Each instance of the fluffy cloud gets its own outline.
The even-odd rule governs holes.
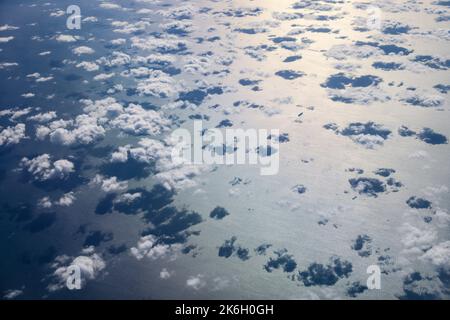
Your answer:
[[[194,178],[207,168],[206,166],[194,165],[183,163],[177,163],[172,160],[172,153],[173,143],[169,141],[162,142],[157,140],[146,138],[144,138],[139,141],[138,146],[134,147],[129,145],[117,148],[119,149],[111,155],[111,162],[125,162],[130,158],[143,163],[154,164],[158,173],[154,176],[166,189],[173,190],[189,188],[196,186]]]
[[[105,262],[100,255],[94,252],[94,247],[89,247],[82,250],[81,255],[77,257],[72,257],[65,255],[56,257],[51,267],[54,270],[51,276],[52,280],[47,289],[51,292],[59,290],[65,287],[69,276],[71,275],[71,271],[70,267],[78,267],[81,273],[81,285],[84,286],[88,280],[92,280],[98,277],[105,268],[106,266]]]
[[[99,124],[97,118],[84,114],[76,117],[74,121],[70,120],[67,121],[63,120],[52,121],[49,125],[45,126],[42,125],[37,127],[36,135],[38,139],[42,140],[49,136],[50,141],[57,144],[66,145],[80,144],[85,145],[90,144],[104,137],[105,133],[105,129]]]
[[[65,194],[55,202],[56,205],[61,206],[68,207],[66,206],[71,206],[75,200],[76,199],[74,193],[72,192],[70,192]]]
[[[435,229],[428,226],[419,227],[411,224],[407,222],[403,224],[400,228],[402,235],[402,242],[406,248],[406,252],[415,253],[419,253],[423,251],[421,250],[427,249],[432,246],[435,241],[437,237],[437,233]]]
[[[26,127],[25,124],[23,124],[19,123],[13,127],[8,127],[0,131],[0,146],[7,146],[11,145],[18,144],[21,140],[26,138],[25,131]]]
[[[96,75],[93,79],[97,81],[102,81],[107,80],[115,76],[115,73],[103,73]]]
[[[149,38],[133,37],[131,38],[132,46],[142,50],[146,50],[163,54],[176,53],[183,51],[187,49],[187,42],[179,39],[174,36],[165,36],[164,38],[160,38],[148,37]]]
[[[0,43],[6,43],[14,39],[14,37],[12,36],[8,36],[10,37],[0,37]]]
[[[169,258],[174,259],[176,254],[180,249],[181,245],[172,245],[162,244],[158,243],[158,239],[153,235],[148,235],[140,238],[136,246],[130,249],[131,253],[136,259],[141,260],[145,257],[155,260],[163,258]]]
[[[130,104],[124,111],[124,112],[115,118],[110,122],[112,126],[116,127],[122,130],[127,133],[131,134],[140,135],[156,135],[161,133],[171,122],[165,119],[157,112],[153,110],[146,110],[139,105],[135,104]]]
[[[172,78],[166,74],[161,71],[157,70],[147,70],[146,73],[147,78],[138,82],[136,89],[138,94],[147,96],[163,98],[173,97],[177,95],[178,92],[181,88],[177,82]]]
[[[10,31],[19,29],[19,27],[17,27],[10,25],[7,24],[0,26],[0,31]]]
[[[74,54],[79,55],[89,54],[93,54],[95,52],[92,48],[85,46],[81,46],[77,47],[72,50]]]
[[[48,111],[50,112],[36,114],[36,115],[28,117],[28,120],[33,121],[35,121],[41,123],[46,123],[56,118],[56,116],[57,116],[55,111]]]
[[[74,165],[71,161],[64,159],[58,160],[52,163],[50,155],[46,154],[41,155],[31,159],[23,158],[20,163],[20,167],[27,172],[32,175],[35,180],[41,181],[45,181],[51,179],[66,179],[74,170]]]
[[[104,2],[100,3],[99,7],[103,8],[104,9],[121,9],[123,8],[119,5],[114,3],[108,2]]]
[[[74,193],[75,192],[69,192],[60,197],[59,199],[53,202],[51,201],[50,197],[47,196],[42,198],[38,200],[38,206],[42,208],[50,208],[54,206],[59,206],[66,207],[71,206],[76,199]]]
[[[450,270],[450,241],[445,241],[435,245],[423,255],[421,257],[422,260],[428,261],[437,266]]]
[[[93,179],[91,182],[91,185],[100,185],[102,190],[105,192],[112,192],[124,190],[128,187],[128,183],[125,181],[119,181],[118,182],[117,177],[113,177],[107,178],[101,175],[97,174]]]
[[[119,66],[128,64],[131,60],[131,56],[122,52],[117,51],[113,51],[110,57],[101,57],[101,58],[97,60],[97,63],[110,67]]]
[[[75,66],[78,68],[82,68],[87,71],[90,72],[97,71],[99,70],[99,66],[96,64],[97,63],[84,61],[79,63]]]
[[[366,45],[362,45],[358,46],[349,44],[342,44],[340,45],[335,45],[330,48],[325,54],[325,56],[339,60],[345,60],[349,58],[355,58],[362,59],[383,54],[383,51],[373,46]]]
[[[104,137],[108,129],[117,128],[128,134],[139,135],[158,135],[169,128],[171,121],[162,116],[162,114],[153,110],[146,110],[142,106],[135,104],[131,104],[125,108],[113,98],[106,98],[97,101],[87,100],[81,100],[85,114],[81,114],[73,120],[56,120],[44,125],[37,126],[36,134],[37,138],[41,140],[49,138],[51,142],[64,145],[72,145],[76,144],[83,145],[91,144],[96,142]]]
[[[179,6],[175,7],[170,7],[169,9],[163,10],[159,10],[157,13],[163,16],[163,17],[172,19],[177,20],[191,19],[193,16],[197,11],[193,6],[188,4],[188,5]]]
[[[55,37],[55,40],[59,42],[75,42],[77,41],[77,37],[70,35],[59,35]]]
[[[160,273],[160,278],[164,280],[168,279],[172,276],[173,272],[169,271],[165,268],[163,268]]]
[[[200,274],[197,274],[199,275],[189,277],[186,282],[186,286],[195,290],[199,290],[204,287],[206,286],[206,281],[204,280],[204,276]]]

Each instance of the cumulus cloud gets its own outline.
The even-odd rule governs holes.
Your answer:
[[[178,92],[181,88],[179,84],[171,77],[161,71],[157,70],[148,70],[145,75],[148,78],[138,81],[137,85],[136,90],[138,94],[147,96],[163,98],[173,97],[177,95]]]
[[[128,187],[128,183],[125,181],[119,181],[118,182],[117,177],[111,177],[107,178],[101,175],[97,174],[91,181],[91,185],[100,185],[101,189],[105,192],[112,192],[124,190]]]
[[[400,228],[402,236],[401,240],[404,245],[406,249],[406,253],[417,254],[423,252],[422,250],[425,250],[431,247],[437,238],[437,233],[435,229],[427,225],[423,225],[420,227],[414,225],[406,221]]]
[[[52,162],[50,154],[43,154],[31,159],[23,158],[20,163],[20,167],[25,171],[32,175],[34,179],[40,181],[44,181],[52,179],[66,179],[74,170],[74,165],[70,160],[62,159]]]
[[[175,163],[172,159],[172,151],[174,144],[170,140],[162,142],[154,139],[144,138],[139,141],[138,146],[134,147],[130,145],[119,147],[117,151],[113,152],[111,159],[114,162],[125,162],[129,159],[133,159],[141,163],[154,164],[157,171],[155,177],[166,189],[173,190],[183,189],[193,187],[197,185],[194,178],[203,172],[208,167],[197,165],[192,165],[184,163]]]
[[[121,9],[123,8],[119,5],[114,3],[108,2],[103,2],[99,4],[99,8],[100,7],[104,9]]]
[[[25,124],[23,124],[19,123],[13,127],[8,127],[0,131],[0,146],[8,146],[16,144],[18,144],[21,140],[26,138],[26,136],[25,132],[26,128]]]
[[[70,192],[65,194],[61,197],[55,202],[56,205],[61,206],[67,207],[72,205],[76,198],[75,197],[74,192]]]
[[[57,116],[55,111],[48,111],[50,112],[40,113],[33,116],[28,117],[28,120],[33,121],[35,121],[39,123],[46,123],[56,118]]]
[[[57,120],[52,122],[47,125],[39,125],[36,130],[36,135],[38,139],[42,140],[49,137],[50,141],[57,144],[66,145],[80,144],[85,145],[90,144],[104,137],[105,133],[105,129],[100,125],[97,118],[86,114],[76,116],[75,120]]]
[[[159,259],[166,258],[174,259],[179,251],[181,246],[177,244],[172,245],[164,244],[159,243],[157,237],[153,235],[148,235],[140,238],[136,246],[130,249],[131,253],[136,259],[141,260],[146,257],[155,260]]]
[[[206,281],[204,280],[204,276],[200,274],[197,274],[199,275],[189,277],[186,282],[186,286],[195,290],[199,290],[206,286]]]
[[[102,73],[95,76],[94,77],[93,79],[97,81],[104,81],[109,79],[115,76],[115,75],[114,71],[113,73]]]
[[[112,126],[116,127],[122,130],[127,133],[137,135],[155,135],[160,134],[164,130],[165,130],[170,123],[170,121],[162,117],[160,113],[156,111],[152,110],[145,110],[142,106],[135,104],[131,104],[126,108],[125,108],[123,113],[119,115],[110,122]]]
[[[436,266],[445,268],[446,270],[450,270],[450,241],[446,241],[435,245],[429,250],[424,254],[420,258],[424,260],[430,262]]]
[[[49,198],[51,197],[46,196],[38,200],[38,206],[42,208],[46,208],[47,209],[56,206],[66,207],[71,206],[76,199],[74,192],[69,192],[60,197],[58,200],[53,201]]]
[[[86,285],[87,281],[96,279],[106,267],[106,263],[100,255],[96,253],[94,247],[89,247],[82,250],[80,256],[74,257],[62,255],[56,257],[51,267],[54,270],[51,276],[51,282],[47,287],[48,291],[53,292],[64,288],[71,273],[70,267],[78,267],[81,273],[81,284],[83,288]]]
[[[163,268],[160,272],[160,278],[164,280],[169,279],[173,274],[173,272],[168,270],[165,268]]]
[[[64,145],[75,145],[73,144],[85,145],[95,143],[104,137],[108,129],[118,128],[125,133],[135,135],[158,135],[169,128],[171,121],[165,118],[160,112],[152,110],[147,110],[137,104],[130,104],[126,107],[122,106],[113,98],[107,98],[99,100],[82,100],[84,114],[76,116],[74,120],[56,120],[46,124],[38,126],[36,130],[36,137],[41,140],[49,138],[51,142]]]
[[[330,48],[325,54],[325,56],[339,60],[345,60],[349,58],[355,58],[362,59],[383,54],[383,51],[378,48],[368,45],[364,45],[358,46],[350,44],[342,44],[340,45],[335,45]]]
[[[125,53],[118,51],[113,51],[109,57],[101,57],[101,58],[97,60],[97,63],[110,67],[115,67],[123,65],[125,65],[131,62],[131,56]]]
[[[77,47],[72,50],[74,54],[78,55],[93,54],[95,52],[92,48],[85,46],[80,46],[78,47]]]
[[[75,42],[77,41],[77,37],[76,36],[68,35],[59,35],[55,37],[55,40],[59,42]]]

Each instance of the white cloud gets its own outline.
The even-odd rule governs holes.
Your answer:
[[[424,254],[421,257],[422,260],[428,261],[435,265],[439,267],[443,267],[448,270],[450,269],[450,241],[446,241],[435,245],[429,250]]]
[[[161,53],[165,53],[176,52],[181,50],[187,47],[187,42],[183,40],[178,39],[177,37],[171,36],[166,36],[163,38],[159,38],[149,37],[145,38],[141,37],[132,37],[131,40],[132,46],[142,50],[146,50]]]
[[[125,203],[129,204],[142,197],[142,193],[141,192],[138,192],[134,193],[124,193],[122,194],[113,201],[116,203]]]
[[[155,163],[157,173],[155,177],[166,189],[171,190],[175,189],[176,190],[194,187],[197,185],[195,178],[208,168],[207,166],[184,164],[186,163],[175,163],[172,159],[172,154],[173,142],[168,140],[163,143],[160,141],[148,138],[144,138],[139,141],[138,146],[134,147],[130,146],[130,145],[119,147],[117,151],[112,154],[111,161],[116,162],[123,162],[127,161],[129,157],[139,162],[146,163]]]
[[[52,281],[46,288],[51,292],[53,292],[61,289],[65,287],[68,278],[71,274],[70,266],[77,266],[81,272],[81,284],[83,288],[88,280],[93,280],[99,276],[105,268],[106,266],[105,262],[101,256],[95,252],[93,247],[89,247],[82,250],[81,255],[76,258],[64,255],[56,257],[54,262],[51,266],[54,270],[52,274]]]
[[[136,246],[131,248],[130,251],[131,253],[136,259],[141,260],[146,257],[155,260],[159,259],[166,258],[174,259],[181,246],[179,245],[170,245],[158,243],[158,239],[153,235],[148,235],[140,238]]]
[[[199,274],[195,276],[191,276],[187,279],[186,284],[189,287],[195,290],[198,290],[206,286],[206,281],[204,280],[204,276],[200,274]]]
[[[55,40],[59,42],[75,42],[77,41],[77,37],[70,35],[59,35],[55,37]]]
[[[173,97],[177,95],[180,88],[179,83],[169,76],[163,72],[158,70],[148,70],[144,72],[148,78],[138,81],[137,85],[136,90],[138,94],[148,96],[160,98],[164,98]],[[142,68],[135,70],[135,74],[139,75],[139,71],[142,75]]]
[[[70,145],[77,144],[86,145],[95,142],[104,137],[105,133],[105,129],[98,123],[99,121],[96,117],[85,114],[76,117],[74,121],[68,120],[70,121],[58,120],[54,121],[45,126],[43,125],[39,126],[36,131],[36,135],[38,139],[42,140],[49,136],[51,142],[63,145]]]
[[[0,31],[10,31],[19,29],[19,27],[12,26],[7,24],[0,26]]]
[[[66,207],[71,206],[76,199],[73,191],[65,194],[57,200],[53,202],[51,201],[50,197],[46,196],[38,200],[38,206],[42,208],[48,208],[46,209],[53,207],[54,205],[57,206]]]
[[[54,111],[48,111],[50,112],[36,114],[36,115],[28,117],[28,120],[33,121],[35,121],[41,123],[46,123],[56,118],[56,112]]]
[[[110,24],[114,27],[113,32],[125,34],[129,34],[134,33],[141,31],[145,31],[147,27],[148,27],[152,24],[151,23],[147,21],[138,21],[134,23],[132,23],[125,21],[114,21]]]
[[[79,55],[92,54],[96,52],[91,48],[86,46],[80,46],[78,47],[77,47],[72,50],[74,54]]]
[[[96,64],[97,63],[84,61],[79,63],[75,66],[78,68],[82,68],[87,71],[91,72],[93,71],[97,71],[99,70],[99,66]]]
[[[38,200],[38,206],[42,208],[50,208],[54,205],[53,204],[51,200],[50,197],[46,196]]]
[[[54,203],[59,206],[67,207],[72,205],[76,198],[75,197],[74,192],[70,192],[65,194]]]
[[[131,59],[131,56],[122,52],[118,51],[113,51],[110,57],[102,57],[97,60],[97,63],[111,67],[124,65],[130,63]]]
[[[114,3],[107,2],[103,2],[99,5],[101,8],[108,9],[121,9],[123,8],[119,5]]]
[[[159,112],[152,110],[146,110],[139,105],[135,104],[131,104],[126,108],[125,107],[124,112],[115,118],[110,122],[111,125],[120,129],[127,133],[131,134],[140,135],[146,134],[147,135],[155,135],[159,134],[164,130],[165,130],[170,123],[168,119],[162,118]]]
[[[39,83],[40,82],[46,82],[52,80],[53,78],[52,76],[44,77],[43,77],[38,73],[35,73],[27,75],[27,78],[35,79],[35,81]]]
[[[325,54],[325,56],[339,60],[344,60],[350,58],[355,58],[362,59],[374,56],[382,55],[383,51],[373,46],[366,45],[362,45],[358,46],[350,44],[343,44],[339,45],[335,45],[330,48]]]
[[[90,16],[85,18],[81,21],[86,22],[96,22],[99,20],[94,16]]]
[[[6,43],[14,39],[14,37],[12,36],[8,36],[10,37],[0,37],[0,43]]]
[[[101,175],[97,174],[92,180],[90,184],[93,185],[100,185],[101,189],[105,192],[112,192],[119,191],[127,189],[128,185],[127,181],[119,181],[118,182],[117,177],[113,177],[107,178]]]
[[[194,6],[193,6],[189,4],[188,5],[184,5],[175,7],[170,7],[169,9],[163,10],[159,10],[157,13],[163,16],[163,17],[172,19],[176,20],[187,19],[191,19],[193,16],[197,11]]]
[[[122,38],[117,38],[119,39],[115,39],[111,40],[111,44],[114,45],[122,45],[126,43],[126,39]]]
[[[42,140],[49,137],[51,142],[66,145],[80,144],[84,145],[93,143],[101,139],[105,136],[107,130],[113,128],[117,128],[128,134],[141,135],[158,135],[169,128],[171,121],[165,118],[159,112],[152,110],[146,110],[142,106],[135,104],[131,104],[125,108],[113,98],[106,98],[99,100],[81,100],[85,114],[81,114],[73,120],[56,120],[46,124],[38,126],[36,130],[36,135],[38,139]]]
[[[0,64],[0,70],[3,69],[17,66],[20,64],[13,62],[3,62],[1,63]]]
[[[342,101],[345,103],[351,103],[358,104],[367,105],[375,101],[384,102],[389,100],[389,96],[382,91],[378,86],[371,86],[369,87],[347,87],[344,89],[327,89],[330,99],[337,101]]]
[[[165,268],[163,268],[160,272],[160,278],[164,280],[169,279],[173,274],[173,272],[171,271],[169,271]]]
[[[105,73],[101,73],[101,74],[96,75],[93,79],[97,81],[103,81],[111,78],[115,76],[115,73],[108,73],[110,74]]]
[[[10,290],[6,290],[3,294],[3,298],[9,300],[15,299],[23,294],[23,290],[19,289],[12,289]]]
[[[7,146],[15,144],[18,144],[21,140],[26,138],[25,131],[26,127],[25,124],[20,123],[13,127],[8,127],[0,131],[0,146]]]
[[[63,159],[52,162],[49,154],[43,154],[32,159],[23,158],[20,163],[20,167],[25,170],[33,176],[35,180],[41,181],[45,181],[51,179],[64,179],[68,177],[74,170],[74,165],[71,161]]]
[[[50,13],[50,16],[53,17],[60,17],[65,15],[65,11],[61,10],[57,10],[55,11]]]
[[[400,227],[400,230],[402,235],[401,242],[406,246],[407,252],[416,253],[423,252],[421,251],[430,248],[433,244],[437,237],[437,233],[435,229],[425,225],[420,228],[411,224],[407,222]]]

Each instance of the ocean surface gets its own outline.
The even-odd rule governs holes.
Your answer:
[[[356,1],[342,0],[216,1],[117,0],[105,1],[0,1],[0,292],[2,299],[448,299],[450,295],[450,146],[450,102],[450,2],[437,0]],[[173,163],[171,133],[179,127],[194,133],[194,121],[201,121],[205,133],[212,129],[279,130],[279,134],[266,137],[276,147],[263,151],[265,140],[253,151],[279,165],[275,175],[261,175],[260,165],[244,164]],[[240,151],[231,143],[210,142],[203,143],[203,149],[228,154]],[[81,271],[81,287],[75,291],[66,287],[73,265]],[[368,283],[370,267],[380,270],[376,289]],[[78,6],[81,17],[69,9],[70,5]],[[79,28],[70,28],[79,19]]]

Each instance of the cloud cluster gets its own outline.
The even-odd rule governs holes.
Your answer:
[[[93,280],[100,276],[102,272],[106,267],[106,263],[100,255],[96,253],[94,247],[87,247],[81,251],[81,256],[73,257],[65,255],[61,255],[56,257],[51,267],[54,270],[51,276],[51,282],[47,287],[48,291],[52,292],[65,288],[68,278],[72,275],[71,267],[78,267],[81,273],[81,286],[84,287],[88,280]]]
[[[26,134],[25,132],[26,128],[25,124],[20,123],[18,124],[17,124],[13,127],[7,127],[0,131],[0,146],[7,146],[14,145],[20,143],[20,141],[26,138]]]
[[[31,159],[25,158],[21,159],[20,166],[23,170],[32,175],[33,179],[39,181],[45,181],[51,179],[66,179],[74,170],[75,166],[70,160],[62,159],[52,162],[50,154],[43,154]]]

